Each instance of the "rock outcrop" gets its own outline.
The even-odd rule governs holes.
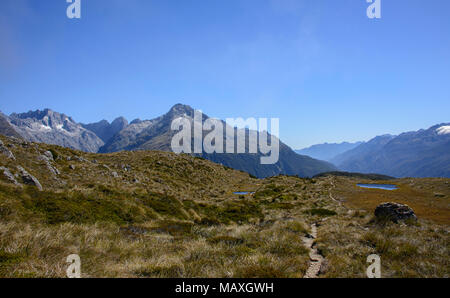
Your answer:
[[[12,183],[18,186],[20,186],[20,183],[18,183],[14,176],[10,171],[8,168],[1,166],[0,169],[1,172],[8,182]]]
[[[19,166],[17,166],[17,168],[19,171],[19,172],[24,184],[36,186],[41,192],[44,189],[38,180],[38,179],[26,171],[23,167]]]
[[[38,157],[40,161],[41,160],[44,161],[48,170],[55,176],[60,174],[59,170],[54,166],[53,167],[52,161],[54,161],[52,153],[48,151],[47,150],[44,154]]]
[[[414,220],[418,220],[413,210],[409,206],[402,204],[391,202],[387,203],[383,203],[376,207],[375,212],[375,217],[383,219],[388,219],[392,221],[397,223],[399,221],[411,219]]]

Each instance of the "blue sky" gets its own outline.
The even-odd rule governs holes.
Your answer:
[[[150,119],[165,113],[175,103],[186,103],[214,117],[280,117],[280,138],[291,147],[298,148],[318,143],[367,140],[377,135],[421,129],[450,120],[450,0],[382,0],[382,18],[378,20],[367,19],[366,12],[368,4],[363,0],[82,0],[82,19],[73,21],[66,17],[66,0],[0,0],[0,110],[6,114],[46,108],[65,113],[80,122],[91,122],[123,116],[130,120],[137,118]]]

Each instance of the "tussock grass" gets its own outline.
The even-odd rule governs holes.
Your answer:
[[[399,191],[389,193],[354,188],[354,178],[325,176],[321,178],[307,179],[283,176],[257,180],[245,173],[187,155],[145,151],[108,154],[89,154],[56,146],[28,143],[0,136],[1,140],[10,147],[17,160],[11,161],[0,154],[0,165],[9,168],[13,174],[17,174],[16,166],[21,165],[39,179],[45,190],[40,192],[33,186],[16,187],[0,175],[0,277],[66,277],[66,257],[71,254],[80,254],[83,277],[302,277],[309,266],[309,253],[301,238],[310,233],[310,223],[318,222],[317,248],[326,258],[326,266],[321,271],[322,277],[365,277],[366,259],[369,254],[379,253],[382,261],[382,276],[387,277],[448,277],[449,260],[448,211],[448,180],[426,179],[406,179],[394,181],[400,185]],[[371,215],[377,202],[397,201],[406,203],[418,211],[419,221],[396,224],[386,221],[374,220]],[[54,159],[52,165],[60,170],[60,175],[52,175],[38,157],[49,149]],[[232,193],[241,189],[255,191],[253,195],[238,197]]]
[[[366,257],[371,254],[378,254],[381,258],[382,277],[449,277],[449,240],[448,231],[443,233],[442,228],[430,222],[423,222],[419,225],[409,225],[386,222],[381,225],[372,219],[368,218],[346,219],[350,223],[341,226],[342,219],[333,218],[320,227],[320,237],[317,241],[320,250],[328,260],[328,267],[324,277],[366,277],[363,268],[367,268]]]

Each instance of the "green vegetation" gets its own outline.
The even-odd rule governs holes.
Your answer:
[[[334,211],[321,208],[315,208],[313,209],[305,210],[305,213],[307,213],[311,215],[326,216],[332,216],[338,214]]]
[[[43,215],[47,224],[57,224],[66,222],[75,223],[93,223],[105,221],[120,224],[139,222],[146,220],[152,219],[151,211],[141,207],[139,208],[123,198],[119,197],[106,197],[103,195],[95,194],[72,193],[68,194],[56,193],[48,191],[38,192],[35,188],[30,187],[18,194],[21,198],[23,206],[34,213]]]
[[[254,195],[254,196],[256,199],[260,199],[264,198],[277,196],[281,194],[283,190],[283,188],[282,186],[278,186],[274,184],[268,184],[263,190],[257,191]]]
[[[0,174],[0,277],[65,277],[65,259],[69,254],[78,253],[83,261],[83,277],[303,277],[310,263],[309,252],[301,239],[309,234],[311,223],[318,223],[318,237],[315,242],[319,251],[327,259],[320,275],[326,277],[364,277],[367,266],[366,259],[369,254],[376,253],[381,254],[384,277],[448,277],[449,236],[448,179],[402,179],[394,181],[400,188],[394,192],[356,188],[356,182],[363,182],[360,178],[328,176],[312,179],[284,176],[261,179],[255,179],[249,175],[190,155],[144,151],[107,154],[88,154],[65,148],[50,145],[25,143],[0,136],[1,140],[11,148],[16,160],[11,160],[0,154],[0,165],[9,169],[13,175],[18,175],[17,166],[22,166],[40,181],[44,189],[40,191],[34,186],[16,185]],[[416,222],[397,224],[372,218],[373,211],[378,203],[392,200],[411,205],[420,219]],[[49,150],[55,159],[51,164],[61,172],[55,176],[38,157]],[[240,189],[255,193],[239,197],[232,193]]]
[[[375,180],[388,180],[395,179],[395,178],[390,176],[377,174],[367,174],[351,172],[347,172],[331,171],[333,172],[329,172],[321,173],[319,174],[314,176],[314,178],[321,178],[329,176],[344,177],[354,178]]]

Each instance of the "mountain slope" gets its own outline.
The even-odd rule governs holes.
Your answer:
[[[390,136],[385,136],[377,137],[372,140],[338,156],[332,160],[341,170],[355,172],[370,173],[376,173],[399,177],[450,177],[450,131],[446,128],[450,127],[448,124],[440,124],[425,130],[403,133],[396,137]]]
[[[384,145],[394,138],[396,136],[388,135],[381,135],[383,136],[378,136],[372,139],[367,142],[361,144],[353,149],[340,154],[335,157],[330,161],[341,169],[352,168],[352,171],[358,172],[364,168],[365,164],[369,162],[368,160],[373,158],[374,153],[382,149]]]
[[[97,152],[99,147],[105,144],[96,134],[86,129],[65,114],[61,114],[48,109],[41,111],[39,110],[32,112],[17,114],[10,114],[9,121],[13,128],[25,139],[29,141],[58,145],[84,151],[89,152]]]
[[[189,106],[178,104],[171,108],[169,112],[164,115],[152,120],[142,121],[133,121],[128,127],[117,134],[99,150],[104,153],[125,150],[154,150],[171,151],[171,142],[172,138],[177,132],[171,130],[171,124],[174,119],[181,117],[188,119],[192,124],[195,111]],[[329,171],[336,168],[328,163],[297,154],[286,145],[280,142],[279,160],[276,164],[268,165],[261,165],[260,160],[261,154],[225,154],[212,153],[214,154],[201,153],[201,157],[224,165],[232,168],[248,172],[258,177],[265,177],[283,174],[304,176],[312,176],[321,172]],[[203,114],[203,122],[210,117]],[[203,131],[203,137],[209,132]],[[247,150],[249,145],[247,138],[246,148]],[[225,123],[222,122],[225,128]]]
[[[15,137],[17,138],[21,138],[20,134],[19,134],[9,122],[8,119],[8,117],[0,112],[0,134],[7,136]]]
[[[84,128],[89,130],[93,132],[101,139],[106,143],[107,142],[116,134],[127,127],[128,126],[128,122],[125,118],[121,117],[115,119],[111,124],[107,120],[103,120],[95,123],[85,124],[81,124]]]
[[[350,143],[348,142],[341,143],[327,143],[314,145],[303,149],[295,150],[296,153],[303,155],[309,156],[313,158],[321,160],[330,161],[336,156],[345,152],[353,149],[363,143],[361,142]]]

